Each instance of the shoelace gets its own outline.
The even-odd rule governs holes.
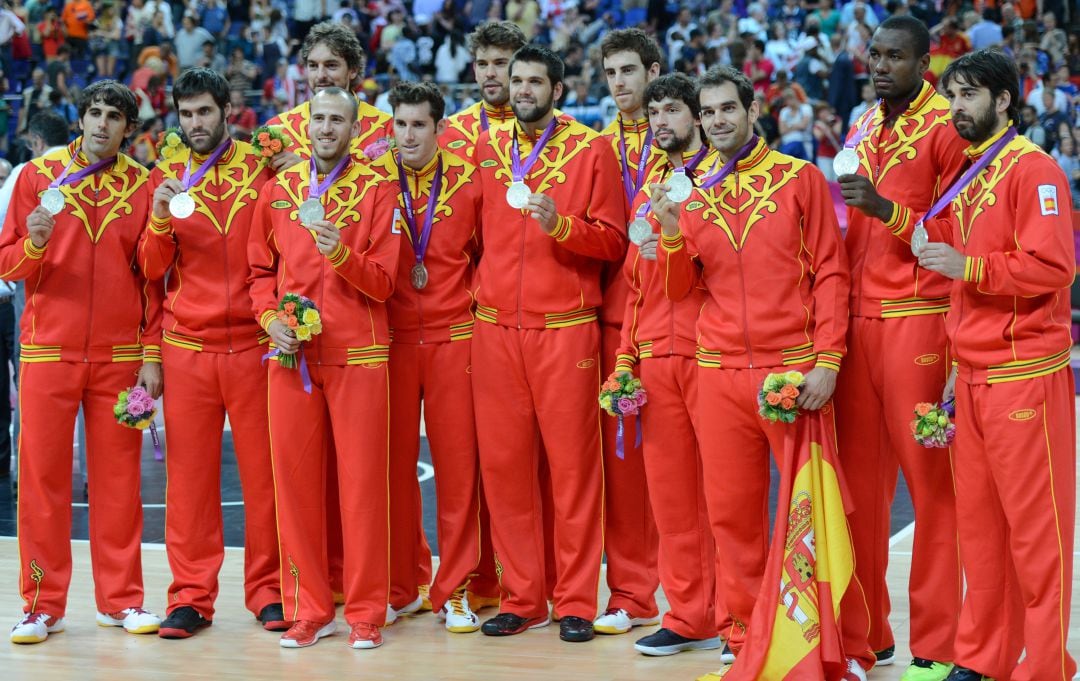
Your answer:
[[[448,602],[454,615],[465,617],[466,613],[463,604],[464,590],[460,589],[455,591],[448,600]]]
[[[618,608],[610,608],[604,612],[604,616],[612,615],[617,615],[620,613],[627,614],[624,609]]]
[[[39,623],[46,624],[49,618],[48,613],[27,613],[16,627],[29,624],[34,624]]]

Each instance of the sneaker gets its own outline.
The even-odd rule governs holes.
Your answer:
[[[483,634],[490,636],[506,636],[515,635],[530,629],[545,627],[550,623],[549,617],[526,618],[510,613],[500,613],[483,623],[481,629]]]
[[[574,616],[565,616],[560,621],[560,639],[567,642],[586,642],[594,639],[595,633],[592,621],[582,618]]]
[[[593,622],[596,633],[613,635],[627,633],[635,626],[651,626],[659,623],[660,619],[659,615],[653,617],[639,618],[631,618],[626,610],[618,608],[610,608]]]
[[[852,658],[848,658],[848,670],[842,678],[842,681],[867,681],[866,673],[861,666],[858,661]]]
[[[200,629],[211,626],[211,622],[200,615],[192,606],[181,606],[171,611],[161,623],[157,633],[160,638],[169,639],[181,639],[193,637]]]
[[[400,617],[416,614],[422,611],[423,601],[422,597],[418,596],[414,601],[399,609],[395,609],[392,605],[387,604],[387,613],[385,622],[385,626],[390,626]]]
[[[497,608],[501,606],[501,598],[497,596],[484,596],[471,592],[467,592],[468,601],[474,612],[479,612],[484,609],[492,607]]]
[[[725,640],[721,654],[720,659],[723,664],[735,664],[736,656],[732,650],[729,643]]]
[[[419,612],[432,611],[432,604],[430,598],[430,586],[426,584],[422,584],[417,587],[419,596],[421,599],[421,604],[418,610]]]
[[[50,634],[64,631],[65,623],[63,618],[57,618],[46,613],[27,613],[11,630],[10,638],[13,643],[20,644],[33,644],[45,641]]]
[[[944,681],[951,671],[953,667],[952,663],[938,662],[918,657],[914,657],[912,662],[902,676],[900,681]]]
[[[321,638],[332,635],[336,632],[336,624],[333,620],[324,624],[307,620],[298,620],[280,637],[280,646],[284,648],[300,648],[314,645]]]
[[[437,615],[440,620],[445,620],[445,626],[448,631],[454,633],[469,633],[477,631],[480,627],[479,618],[470,607],[467,594],[459,588],[448,600]]]
[[[359,622],[351,625],[351,631],[348,646],[354,649],[371,649],[379,647],[383,644],[383,640],[379,627],[373,624]]]
[[[651,656],[666,656],[692,650],[713,650],[721,648],[723,643],[719,636],[706,639],[693,639],[684,637],[666,628],[662,628],[652,634],[644,637],[635,642],[634,648],[640,653]]]
[[[141,608],[128,608],[114,613],[97,613],[96,620],[98,625],[104,627],[121,627],[127,632],[133,634],[149,634],[158,632],[161,624],[161,618]]]
[[[874,653],[876,658],[875,667],[891,666],[895,661],[895,645],[893,645]]]
[[[259,613],[257,618],[265,630],[270,631],[287,631],[292,623],[286,620],[281,603],[273,603],[264,607]]]
[[[987,681],[989,677],[985,677],[979,673],[971,669],[959,666],[954,666],[950,673],[946,678],[946,681]]]

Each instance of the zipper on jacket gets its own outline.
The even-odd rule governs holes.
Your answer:
[[[748,301],[746,293],[746,283],[742,255],[742,249],[740,245],[736,245],[735,249],[737,257],[739,274],[741,286],[743,326],[744,341],[748,354],[749,368],[754,369],[753,355],[749,331],[749,321],[747,311],[748,305]],[[743,240],[745,226],[742,220],[742,213],[738,214],[740,228],[739,239]],[[738,171],[735,171],[736,197],[741,190]]]
[[[88,306],[87,323],[87,329],[84,344],[84,352],[83,363],[89,362],[89,348],[91,333],[95,298],[94,291],[94,283],[96,271],[96,242],[91,236],[90,240],[91,250],[91,271],[89,291],[90,301]],[[98,220],[98,202],[100,191],[100,187],[94,189],[94,219],[92,224],[100,224]],[[91,179],[92,184],[95,179]]]
[[[228,241],[228,235],[229,229],[227,221],[222,227],[222,238],[223,254],[226,310],[225,321],[228,344],[228,354],[233,352],[231,321],[231,292],[229,278]],[[214,167],[215,178],[220,184],[220,172],[217,166]]]
[[[519,331],[522,328],[523,308],[523,286],[526,239],[526,221],[522,217],[521,224],[521,245],[519,261],[519,278],[517,313],[518,320],[517,327]]]

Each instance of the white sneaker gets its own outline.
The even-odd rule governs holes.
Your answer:
[[[96,620],[98,625],[104,627],[121,627],[130,634],[149,634],[158,632],[162,620],[156,615],[141,608],[128,608],[119,612],[113,613],[97,613]]]
[[[648,618],[632,618],[626,610],[611,608],[594,621],[594,632],[602,634],[621,634],[629,632],[634,626],[651,626],[660,623],[660,617],[656,616]]]
[[[27,613],[11,630],[10,638],[13,643],[22,644],[30,644],[44,642],[49,634],[62,632],[65,628],[64,618],[57,618],[44,613]]]
[[[843,681],[867,681],[866,673],[858,662],[852,658],[848,658],[848,670],[843,679]]]
[[[390,626],[400,617],[414,614],[420,611],[423,605],[423,596],[418,596],[414,601],[399,609],[394,609],[389,603],[387,606],[387,612],[385,626]]]
[[[470,633],[479,630],[480,624],[478,617],[470,608],[467,597],[463,589],[454,592],[436,616],[441,620],[445,620],[445,628],[451,633]]]

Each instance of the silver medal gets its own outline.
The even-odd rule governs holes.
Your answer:
[[[509,187],[506,194],[507,203],[513,208],[521,210],[526,208],[532,193],[528,186],[524,182],[518,181],[514,181]]]
[[[169,211],[173,218],[184,219],[190,217],[195,211],[196,205],[194,199],[187,191],[176,194],[172,197],[169,203]]]
[[[48,188],[41,196],[40,201],[40,205],[46,209],[51,215],[56,215],[62,212],[66,203],[66,198],[63,192],[57,188]]]
[[[923,248],[927,246],[929,242],[929,235],[922,222],[918,222],[914,228],[911,240],[911,249],[913,254],[918,257]]]
[[[628,230],[628,235],[631,242],[640,247],[653,232],[651,224],[643,218],[636,218],[630,224]]]
[[[417,263],[411,270],[410,275],[411,283],[414,288],[418,290],[421,290],[425,288],[428,282],[428,271],[423,263]]]
[[[689,177],[684,173],[675,173],[668,179],[667,184],[669,188],[667,192],[668,199],[676,203],[683,203],[689,198],[693,189],[693,185]]]
[[[845,175],[855,174],[858,170],[860,163],[858,155],[854,149],[849,148],[845,148],[837,153],[833,160],[833,169],[837,177]]]
[[[322,221],[325,217],[325,210],[321,203],[318,199],[307,199],[300,204],[299,209],[299,216],[300,222],[304,225],[310,225],[317,221]]]

